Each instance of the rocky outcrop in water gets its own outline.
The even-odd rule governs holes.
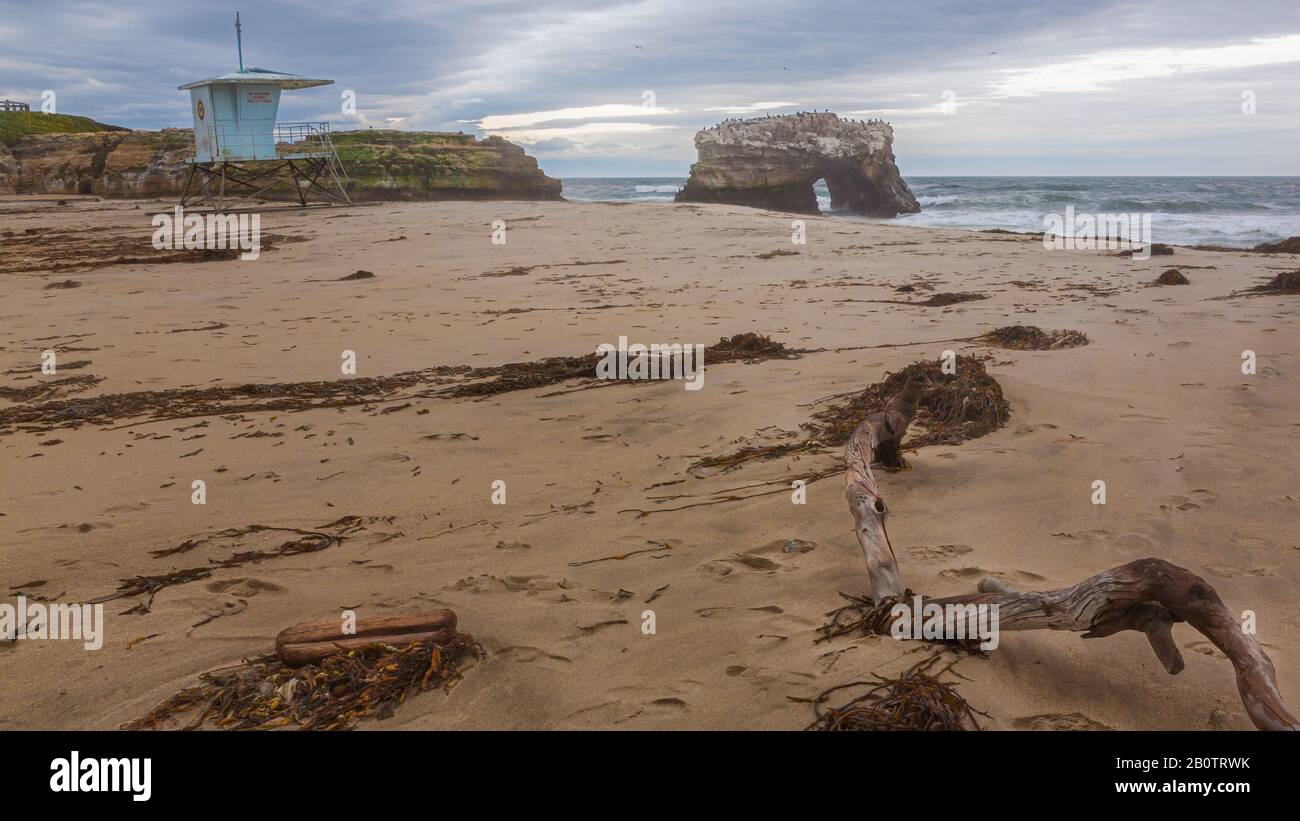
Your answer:
[[[561,200],[561,181],[547,177],[522,148],[496,136],[481,140],[466,134],[366,130],[335,133],[332,139],[350,181],[349,192],[354,201],[492,199]],[[0,194],[86,194],[112,198],[176,197],[184,183],[190,139],[190,129],[165,129],[161,131],[122,131],[64,134],[30,134],[7,146],[0,144]],[[267,199],[294,198],[288,184],[265,195]]]
[[[887,122],[845,120],[832,113],[804,113],[791,115],[732,121],[698,132],[694,140],[699,157],[676,201],[726,203],[815,215],[819,211],[813,185],[819,179],[826,179],[833,210],[883,217],[920,212],[919,204],[898,171],[892,151],[893,129]]]

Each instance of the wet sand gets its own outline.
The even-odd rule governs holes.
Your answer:
[[[151,259],[149,214],[168,203],[6,198],[0,203],[1,307],[0,492],[0,581],[4,596],[79,602],[113,593],[125,579],[204,568],[190,580],[107,602],[104,649],[87,653],[77,641],[0,643],[0,728],[118,728],[210,670],[268,650],[279,629],[355,609],[362,617],[449,606],[489,653],[450,694],[422,694],[370,728],[803,728],[813,717],[806,698],[873,673],[895,675],[933,649],[877,636],[813,642],[827,611],[869,588],[832,452],[750,462],[729,472],[695,466],[704,458],[791,440],[825,402],[946,349],[983,356],[1012,408],[1007,426],[959,445],[932,445],[908,456],[911,469],[878,475],[891,509],[890,530],[905,585],[932,597],[968,592],[987,574],[1023,590],[1058,588],[1137,557],[1159,556],[1205,577],[1234,612],[1253,610],[1287,704],[1300,705],[1298,485],[1300,296],[1219,298],[1300,266],[1300,256],[1194,251],[1133,261],[1099,252],[1048,251],[1033,237],[921,229],[840,217],[806,217],[808,244],[792,246],[790,216],[733,207],[541,203],[430,203],[262,212],[262,231],[277,240],[256,259]],[[1173,630],[1188,667],[1169,677],[1138,632],[1087,642],[1072,634],[1008,633],[988,658],[962,657],[959,688],[989,728],[1249,729],[1229,664],[1201,635],[1182,624]],[[471,369],[591,354],[601,342],[709,344],[748,331],[804,351],[796,357],[706,364],[705,388],[574,379],[483,396],[450,395],[447,389],[492,378]],[[957,341],[1014,323],[1085,332],[1088,346],[1017,352]],[[346,535],[312,552],[280,549],[298,533],[240,530],[253,524]],[[908,304],[941,293],[980,293],[987,298],[934,307]],[[769,490],[812,475],[805,506]],[[1171,266],[1191,279],[1188,286],[1145,287]],[[74,402],[56,412],[12,421],[46,401]],[[41,350],[58,351],[58,376],[40,374]],[[340,374],[342,351],[357,352],[357,376]],[[1258,374],[1241,374],[1244,349],[1257,352]],[[1107,505],[1090,503],[1096,479],[1107,482]],[[207,504],[191,504],[193,480],[206,482]],[[506,244],[491,243],[493,221],[506,221]],[[492,504],[493,481],[506,482],[506,505]],[[641,633],[643,611],[654,610],[657,634]],[[250,383],[276,387],[244,394],[222,390]],[[142,392],[168,392],[139,409]]]

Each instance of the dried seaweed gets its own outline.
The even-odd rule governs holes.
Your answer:
[[[770,445],[745,447],[729,454],[701,459],[693,467],[729,469],[750,461],[843,447],[863,419],[883,409],[888,400],[899,393],[910,379],[915,379],[922,390],[914,423],[922,432],[906,440],[906,449],[913,450],[929,445],[944,444],[954,445],[989,433],[1006,424],[1010,414],[1010,405],[1003,397],[1000,384],[988,374],[981,359],[973,356],[958,356],[955,374],[944,374],[941,360],[921,361],[888,375],[883,381],[871,385],[845,402],[829,406],[814,414],[810,421],[801,426],[806,436],[801,440]]]
[[[866,300],[872,302],[921,307],[942,307],[966,302],[988,299],[987,295],[976,292],[940,292],[921,300]]]
[[[208,724],[218,729],[265,730],[288,727],[306,730],[346,730],[365,718],[386,719],[413,694],[439,687],[447,692],[459,682],[469,659],[482,659],[485,650],[470,635],[462,633],[447,641],[415,641],[403,648],[381,643],[362,649],[335,653],[315,663],[293,668],[272,655],[252,659],[239,666],[203,673],[199,685],[181,690],[142,717],[121,726],[127,730],[166,729],[176,717],[199,711],[183,729],[196,729]]]
[[[1273,279],[1264,284],[1247,289],[1251,292],[1265,294],[1293,294],[1300,293],[1300,270],[1278,273]]]
[[[1186,285],[1190,284],[1189,280],[1182,272],[1175,268],[1171,268],[1164,271],[1152,284],[1164,286],[1179,285]]]
[[[118,599],[147,594],[149,599],[124,612],[140,614],[149,613],[156,592],[164,588],[209,578],[215,568],[231,568],[280,557],[320,551],[340,542],[347,536],[363,529],[362,518],[355,516],[343,516],[315,531],[257,524],[222,530],[197,539],[187,540],[174,547],[150,552],[153,557],[163,557],[188,552],[199,546],[222,539],[236,539],[247,535],[269,531],[282,531],[300,534],[298,539],[291,539],[270,550],[239,551],[221,560],[209,559],[209,566],[193,567],[158,575],[142,575],[120,580],[118,589],[112,593],[92,599],[88,603],[100,603]]]
[[[467,375],[471,379],[491,379],[491,381],[460,385],[447,390],[447,395],[460,397],[477,396],[489,396],[512,391],[548,386],[574,379],[596,380],[596,367],[600,359],[599,354],[594,353],[583,356],[571,357],[554,357],[532,362],[512,363],[499,366],[472,369]],[[754,362],[772,359],[795,359],[806,351],[786,348],[784,344],[753,332],[745,332],[733,336],[720,338],[719,342],[705,348],[704,361],[705,365],[739,361]]]
[[[943,682],[939,678],[951,665],[931,676],[928,671],[941,657],[934,655],[914,665],[897,678],[875,677],[870,680],[848,683],[823,691],[813,702],[815,720],[805,729],[821,731],[942,731],[981,730],[973,709],[951,684]],[[867,691],[841,706],[823,711],[822,706],[828,696],[837,691],[866,686]]]
[[[139,417],[159,421],[254,412],[294,412],[372,404],[415,397],[482,397],[546,386],[574,379],[596,384],[597,353],[581,356],[548,358],[543,360],[476,368],[464,365],[440,366],[377,377],[353,377],[343,380],[186,388],[101,395],[0,408],[0,435],[13,432],[13,426],[28,424],[73,427]],[[724,338],[705,348],[705,364],[797,358],[808,351],[790,348],[751,331]],[[0,396],[18,401],[49,398],[50,388],[36,385],[26,389],[0,388]],[[100,379],[87,376],[95,382],[66,383],[83,391]],[[620,381],[624,384],[647,384],[647,382]]]
[[[142,416],[155,421],[252,412],[287,412],[361,405],[383,400],[404,389],[447,380],[452,376],[469,372],[469,367],[444,366],[380,377],[356,377],[342,380],[293,383],[247,384],[196,389],[185,388],[112,394],[55,401],[0,409],[0,434],[7,425],[35,423],[74,427],[89,423],[103,423]]]
[[[159,250],[152,245],[153,232],[147,226],[138,231],[123,231],[117,226],[94,227],[79,226],[75,228],[58,227],[32,228],[5,238],[6,253],[0,257],[0,273],[57,273],[105,268],[116,265],[146,265],[176,263],[191,263],[237,259],[242,252],[239,248],[215,249],[181,249]],[[264,230],[260,237],[259,251],[267,252],[283,244],[305,241],[305,236],[280,235]]]
[[[826,613],[828,621],[818,629],[819,635],[813,643],[820,643],[843,635],[872,636],[890,635],[892,625],[895,619],[891,614],[892,608],[901,603],[913,608],[916,594],[908,588],[899,597],[884,597],[878,605],[870,597],[860,597],[844,593],[839,594],[848,603]],[[979,647],[980,642],[975,638],[953,639],[934,639],[916,638],[916,640],[946,647],[982,657],[986,654]]]
[[[55,398],[85,391],[104,381],[104,378],[90,374],[80,374],[47,380],[43,379],[33,384],[21,387],[0,386],[0,398],[13,402],[28,402]],[[17,420],[21,421],[36,421],[34,420]]]
[[[988,332],[977,338],[978,343],[985,346],[1016,350],[1050,350],[1083,346],[1089,343],[1088,337],[1080,331],[1070,330],[1045,331],[1037,326],[1027,325],[1014,325],[1001,327]]]
[[[1151,256],[1172,255],[1174,252],[1173,248],[1163,243],[1151,243],[1149,247],[1149,253]],[[1139,246],[1132,248],[1123,250],[1110,254],[1110,256],[1132,258],[1139,251],[1143,250],[1144,246]]]

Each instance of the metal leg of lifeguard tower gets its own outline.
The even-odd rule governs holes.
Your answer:
[[[292,185],[297,198],[302,206],[308,206],[308,195],[314,192],[327,201],[348,205],[352,205],[336,164],[331,157],[317,157],[300,160],[284,160],[262,169],[249,168],[247,163],[192,163],[179,199],[182,207],[208,206],[217,211],[225,211],[228,206],[252,200],[286,182]],[[324,178],[333,181],[333,187],[320,184]],[[230,193],[231,186],[238,188],[240,192],[237,196]],[[198,177],[198,190],[195,191],[194,179]]]

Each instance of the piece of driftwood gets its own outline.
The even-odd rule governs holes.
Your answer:
[[[355,632],[344,633],[342,619],[332,619],[302,623],[281,631],[276,638],[276,654],[284,663],[296,665],[318,660],[341,650],[352,650],[382,644],[400,647],[419,641],[447,642],[456,636],[456,616],[450,609],[435,610],[394,616],[374,617],[357,619]]]
[[[884,410],[870,415],[859,424],[846,447],[846,497],[855,522],[856,537],[864,554],[874,600],[878,603],[885,597],[899,597],[903,591],[896,560],[888,535],[885,522],[888,511],[871,468],[872,463],[878,461],[888,466],[902,466],[902,459],[899,447],[903,436],[916,413],[916,403],[920,395],[920,386],[910,380],[900,393],[888,402]]]
[[[947,605],[997,605],[998,630],[1056,629],[1082,633],[1084,638],[1102,638],[1128,629],[1144,633],[1161,664],[1171,675],[1180,672],[1185,664],[1172,634],[1173,623],[1186,622],[1211,641],[1232,662],[1242,703],[1257,729],[1298,731],[1300,724],[1282,702],[1273,664],[1254,637],[1246,632],[1209,583],[1188,570],[1157,558],[1145,558],[1102,572],[1066,589],[1020,593],[994,578],[985,578],[978,594],[927,600],[943,608],[947,619],[954,622],[965,610]],[[846,495],[866,561],[874,602],[901,595],[904,589],[885,526],[886,509],[870,466],[879,453],[894,454],[914,412],[916,399],[911,383],[879,413],[871,415],[859,425],[846,449]],[[889,635],[893,620],[879,632]]]

